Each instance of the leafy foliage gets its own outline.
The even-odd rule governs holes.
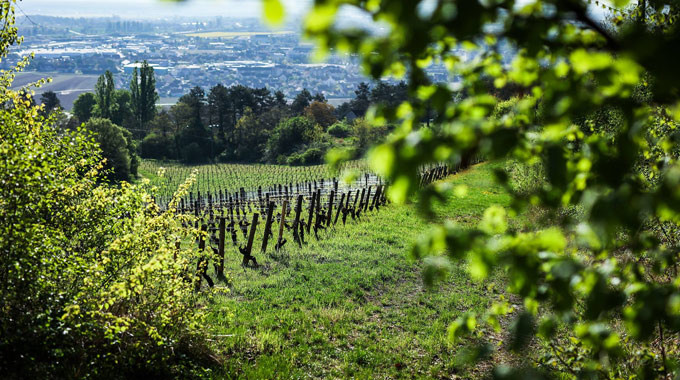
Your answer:
[[[85,129],[63,130],[56,127],[53,119],[41,117],[44,107],[33,105],[24,92],[10,90],[14,71],[10,70],[0,75],[0,102],[6,105],[0,111],[0,275],[0,366],[3,378],[125,378],[141,376],[168,377],[197,375],[198,365],[209,365],[196,326],[201,320],[191,282],[191,270],[201,254],[189,245],[178,249],[177,241],[195,239],[198,232],[182,226],[182,219],[171,210],[161,214],[152,198],[152,189],[146,182],[137,187],[125,184],[115,188],[101,182],[101,152],[94,136]],[[16,35],[12,2],[3,2],[0,11],[3,27],[0,32],[0,57],[6,57],[9,47],[21,41]],[[90,126],[116,141],[120,150],[127,149],[124,134],[107,120],[94,119]],[[179,192],[185,193],[190,181]]]
[[[268,154],[272,157],[286,156],[294,152],[299,149],[301,145],[311,142],[318,131],[310,120],[304,117],[295,117],[281,122],[273,131],[267,143]]]
[[[417,171],[424,164],[444,161],[455,165],[477,154],[492,160],[511,158],[531,168],[540,163],[546,181],[525,191],[515,192],[512,209],[490,208],[476,228],[468,229],[452,224],[440,225],[413,250],[417,257],[435,256],[441,260],[467,261],[469,274],[480,279],[501,268],[508,274],[508,290],[523,299],[523,311],[515,313],[509,349],[520,350],[532,341],[545,346],[546,358],[532,362],[542,373],[556,371],[571,378],[679,376],[677,341],[680,330],[680,279],[677,272],[680,199],[677,127],[680,120],[680,77],[675,68],[680,50],[679,9],[674,1],[642,1],[628,8],[628,1],[616,1],[607,26],[592,18],[586,1],[548,1],[521,3],[513,1],[381,1],[317,0],[306,21],[306,33],[317,40],[321,54],[332,49],[361,55],[365,71],[377,80],[386,76],[407,77],[409,98],[398,105],[375,107],[367,113],[374,126],[390,122],[401,124],[387,143],[377,147],[372,155],[376,170],[391,179],[391,199],[402,202],[418,190]],[[582,211],[531,232],[510,228],[509,218],[525,210],[529,204],[555,214],[574,207]],[[451,326],[451,339],[459,340],[486,325],[500,330],[499,318],[514,309],[499,304],[482,315],[468,314]],[[344,29],[334,20],[339,8],[357,8],[387,28],[385,34],[355,27]],[[425,69],[432,63],[445,64],[451,75],[460,78],[463,90],[430,82]],[[499,99],[489,92],[489,83],[501,91],[513,87],[520,98],[499,108]],[[493,372],[499,378],[519,378],[530,374],[502,367]],[[420,122],[433,109],[436,128],[421,128]],[[508,173],[499,170],[497,179],[512,191]],[[506,64],[500,47],[512,46],[511,62]],[[445,186],[432,186],[427,194],[437,194],[450,190]],[[467,359],[478,360],[486,350],[473,349]],[[421,197],[427,202],[444,195]],[[460,51],[472,59],[462,59]]]
[[[77,99],[73,102],[73,108],[72,113],[77,117],[80,122],[86,122],[92,117],[94,112],[94,108],[96,104],[96,99],[94,94],[86,92],[79,95]]]
[[[153,68],[144,59],[139,70],[135,66],[130,84],[131,104],[132,112],[136,121],[138,126],[143,130],[149,122],[153,119],[156,114],[156,103],[159,98],[158,94],[155,89],[155,78]]]
[[[128,181],[137,174],[136,169],[136,156],[131,134],[126,130],[112,123],[110,120],[101,118],[93,118],[83,125],[85,128],[94,133],[95,140],[98,144],[103,156],[106,160],[103,168],[108,171],[107,177],[112,180],[124,180]]]

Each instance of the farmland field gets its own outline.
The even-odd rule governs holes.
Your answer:
[[[13,88],[19,88],[45,78],[52,78],[52,82],[47,84],[36,90],[35,100],[39,102],[40,94],[46,91],[55,91],[64,109],[70,111],[75,100],[79,95],[85,92],[92,92],[99,76],[95,75],[72,74],[45,72],[32,72],[28,71],[18,73],[13,83]]]
[[[164,162],[152,160],[143,160],[138,170],[143,177],[148,178],[158,187],[158,195],[164,199],[169,198],[180,185],[196,170],[197,176],[196,181],[189,190],[193,192],[213,193],[222,190],[226,192],[236,192],[242,187],[248,190],[253,190],[259,187],[266,188],[274,185],[285,184],[298,184],[313,181],[318,181],[338,176],[332,172],[326,165],[306,166],[292,166],[257,164],[210,164],[194,166],[189,166],[172,162]],[[340,171],[353,170],[358,173],[368,173],[368,167],[364,161],[355,161],[345,164]],[[163,173],[159,177],[159,172]]]

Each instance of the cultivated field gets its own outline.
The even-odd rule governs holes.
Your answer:
[[[98,79],[98,75],[68,74],[62,73],[40,72],[32,72],[28,71],[18,73],[12,87],[15,89],[23,87],[44,78],[52,78],[52,82],[45,85],[38,89],[34,89],[36,93],[35,98],[39,102],[41,93],[48,91],[54,91],[57,95],[64,109],[70,111],[75,100],[79,95],[85,92],[94,92],[94,87]]]
[[[242,188],[247,191],[255,191],[259,186],[265,190],[275,185],[300,185],[316,181],[321,185],[321,180],[328,180],[340,175],[331,171],[327,165],[303,166],[290,166],[259,164],[210,164],[194,166],[189,166],[177,163],[152,160],[143,160],[138,170],[142,176],[149,179],[159,188],[158,193],[162,202],[167,202],[180,185],[196,170],[197,174],[196,181],[189,190],[197,195],[199,191],[205,194],[221,192],[228,193],[238,192]],[[355,161],[344,165],[340,172],[353,171],[358,174],[364,174],[369,173],[367,164],[363,161]],[[164,173],[159,176],[159,172]]]

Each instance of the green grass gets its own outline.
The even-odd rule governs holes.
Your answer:
[[[456,374],[475,377],[480,368],[461,369],[455,366],[458,349],[446,340],[446,329],[453,320],[466,310],[482,311],[498,296],[487,284],[473,282],[458,265],[447,281],[434,290],[423,287],[420,264],[409,258],[410,246],[431,226],[416,213],[415,205],[390,205],[375,213],[369,213],[360,224],[348,220],[346,227],[340,226],[317,242],[312,238],[310,244],[298,250],[290,241],[280,253],[255,254],[262,267],[245,270],[239,266],[240,256],[232,246],[227,252],[226,269],[231,282],[230,292],[205,298],[211,341],[224,364],[217,378],[449,378]],[[494,204],[507,206],[511,198],[492,181],[491,169],[500,164],[481,164],[448,179],[455,184],[465,184],[470,188],[466,197],[452,199],[450,203],[438,206],[439,220],[452,219],[467,226],[476,223],[487,206]]]

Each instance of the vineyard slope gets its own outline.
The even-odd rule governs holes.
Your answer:
[[[272,252],[258,258],[261,268],[244,270],[234,249],[227,252],[226,269],[231,284],[218,283],[229,292],[205,298],[210,336],[222,360],[223,373],[216,374],[216,378],[407,378],[420,377],[431,378],[450,377],[460,370],[454,368],[459,349],[446,340],[446,329],[453,320],[466,310],[482,311],[495,299],[500,298],[498,279],[480,283],[473,281],[458,267],[439,289],[429,290],[423,285],[421,265],[410,258],[409,253],[412,245],[430,225],[418,215],[414,205],[397,206],[389,205],[377,213],[367,214],[359,224],[349,220],[346,226],[324,234],[319,242],[314,239],[301,250],[291,243],[278,253]],[[448,205],[438,207],[439,218],[446,218],[468,226],[478,222],[485,208],[493,204],[507,206],[510,198],[492,179],[492,170],[503,164],[481,164],[447,179],[455,185],[465,184],[469,189],[465,198],[452,198]]]

